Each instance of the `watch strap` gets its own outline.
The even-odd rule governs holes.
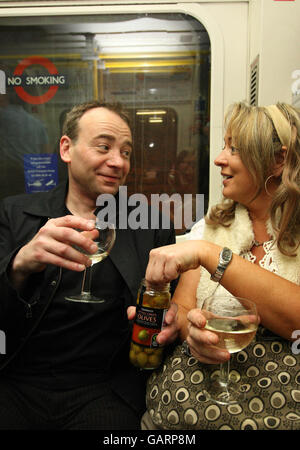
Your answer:
[[[231,261],[232,257],[232,252],[228,247],[224,247],[220,253],[219,258],[219,262],[215,272],[211,275],[210,279],[216,282],[220,282],[221,279],[227,267]]]

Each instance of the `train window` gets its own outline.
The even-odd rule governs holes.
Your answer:
[[[65,114],[74,104],[93,99],[122,102],[131,115],[134,132],[134,152],[132,158],[132,169],[128,179],[128,193],[144,193],[150,201],[153,193],[204,194],[206,208],[208,203],[209,170],[210,76],[210,40],[204,26],[191,16],[179,13],[161,14],[150,14],[74,16],[22,17],[0,18],[0,197],[23,192],[34,192],[50,189],[66,177],[66,169],[59,157],[59,139]],[[183,233],[187,227],[184,223],[177,233]]]

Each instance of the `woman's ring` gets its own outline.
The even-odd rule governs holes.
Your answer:
[[[192,355],[190,351],[190,349],[186,340],[182,342],[181,350],[182,354],[186,354],[184,355],[191,357]]]

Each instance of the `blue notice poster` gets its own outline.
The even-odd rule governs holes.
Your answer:
[[[26,192],[30,193],[48,191],[50,190],[58,184],[58,173],[57,154],[28,154],[24,156],[24,171]]]

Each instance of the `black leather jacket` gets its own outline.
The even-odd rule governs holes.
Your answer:
[[[32,275],[29,280],[26,295],[21,296],[10,283],[7,275],[10,263],[18,250],[30,240],[49,218],[62,217],[65,213],[66,184],[62,184],[48,192],[8,197],[1,202],[0,213],[0,330],[4,331],[6,336],[6,354],[0,354],[0,375],[2,369],[7,366],[28,340],[46,313],[61,281],[61,271],[59,267],[49,265],[43,272]],[[140,282],[144,275],[148,260],[149,252],[152,248],[173,243],[175,239],[174,230],[131,230],[118,230],[115,244],[110,256],[126,283],[126,291],[124,295],[126,306],[135,305],[137,292]],[[120,370],[121,361],[115,361],[115,367],[119,366],[118,370],[112,370],[110,384],[117,392],[140,411],[144,409],[144,377],[134,368],[126,364],[126,370]]]

